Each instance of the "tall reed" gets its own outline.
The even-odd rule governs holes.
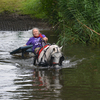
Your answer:
[[[100,37],[97,33],[96,35],[97,31],[99,34],[100,30],[99,28],[100,24],[100,6],[100,1],[95,0],[49,0],[51,1],[45,0],[39,0],[41,1],[43,6],[42,8],[46,14],[46,15],[50,20],[54,24],[58,26],[59,32],[59,41],[57,42],[61,43],[61,45],[65,43],[66,44],[78,43],[87,44],[99,44],[100,42]],[[92,31],[93,30],[95,31]]]

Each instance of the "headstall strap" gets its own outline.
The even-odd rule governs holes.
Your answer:
[[[42,62],[44,56],[46,58],[46,53],[50,46],[50,45],[45,46],[46,49],[44,50],[44,48],[43,47],[41,51],[43,50],[44,53],[43,53],[43,56],[41,58],[39,63],[39,65],[45,66],[44,65],[48,65],[48,64],[46,60],[44,60],[44,62]],[[64,56],[62,55],[62,57],[60,59],[59,63],[51,62],[51,65],[62,65],[62,61],[64,60]],[[56,47],[57,48],[57,52],[53,53],[54,51],[51,52],[50,54],[51,54],[51,57],[52,57],[52,55],[54,55],[54,54],[59,52],[58,47]],[[38,58],[37,58],[37,61],[38,61]],[[47,47],[48,46],[48,47]],[[46,47],[47,47],[47,48]]]
[[[45,59],[46,57],[46,52],[49,48],[50,47],[49,45],[46,49],[45,51],[44,49],[44,53],[42,57],[41,56],[40,65],[42,62],[42,60],[45,55]],[[45,63],[47,63],[46,60]]]

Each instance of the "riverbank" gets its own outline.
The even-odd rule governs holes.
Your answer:
[[[34,19],[29,16],[30,15],[19,15],[12,13],[14,14],[1,14],[0,17],[0,31],[23,31],[32,29],[34,27],[39,27],[37,28],[42,29],[46,30],[50,29],[50,25],[48,23],[41,19],[34,18]]]

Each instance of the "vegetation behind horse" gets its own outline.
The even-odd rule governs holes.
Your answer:
[[[99,18],[100,12],[100,2],[96,0],[65,0],[27,0],[20,0],[22,1],[16,0],[4,0],[0,1],[1,6],[1,10],[0,12],[16,12],[19,14],[29,14],[32,16],[36,16],[34,17],[45,19],[49,19],[49,24],[50,22],[53,26],[52,28],[56,29],[59,34],[59,41],[58,43],[62,45],[63,44],[71,44],[75,43],[90,44],[100,44],[100,35],[99,37],[100,29],[100,16]],[[12,2],[7,2],[10,1]]]

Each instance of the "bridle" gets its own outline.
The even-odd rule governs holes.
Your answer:
[[[54,58],[58,58],[55,56],[54,57],[55,53],[60,53],[58,49],[58,47],[55,48],[57,48],[57,52],[53,53],[53,50],[51,53],[51,64],[49,64],[54,66],[57,65],[61,66],[62,64],[63,59],[64,61],[64,57],[62,53],[61,52],[61,56],[60,59],[58,63],[54,62],[53,61]]]
[[[44,50],[43,57],[41,57],[41,59],[39,63],[39,65],[45,66],[49,65],[48,64],[46,60],[43,64],[42,60],[44,56],[46,59],[46,53],[50,46],[49,46]]]
[[[60,58],[58,63],[54,62],[53,61],[54,57],[51,56],[51,62],[50,60],[51,64],[50,63],[51,67],[53,64],[53,66],[57,65],[61,66],[62,64],[63,59],[64,61],[64,57],[63,54]]]
[[[43,57],[46,58],[46,52],[47,52],[47,50],[50,48],[50,46],[47,47],[45,50],[43,50],[44,53],[43,53],[43,56],[41,57],[40,62],[39,62],[37,57],[38,65],[40,65],[40,66],[47,66],[47,65],[50,65],[50,66],[55,66],[55,65],[58,65],[61,66],[62,65],[62,62],[64,60],[64,58],[61,52],[59,52],[58,47],[53,48],[52,52],[50,53],[50,61],[48,63],[47,60],[44,60],[44,62],[41,61],[43,60]],[[59,61],[57,64],[56,62],[53,62],[53,59],[56,58],[55,53],[61,53],[61,56]],[[55,48],[56,48],[57,51],[56,52],[54,52],[55,51]],[[63,59],[62,59],[63,58]]]

